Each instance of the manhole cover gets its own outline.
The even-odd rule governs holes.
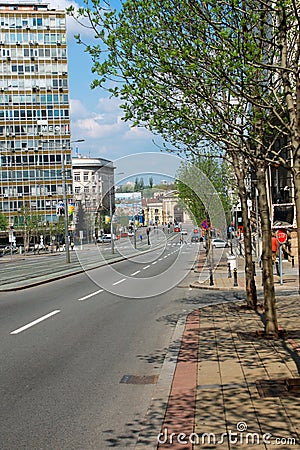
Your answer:
[[[291,395],[300,395],[300,378],[284,378],[286,379],[266,380],[258,380],[255,382],[259,395],[264,398],[269,397],[283,397]]]
[[[133,384],[156,384],[158,380],[158,375],[139,376],[137,375],[124,375],[121,380],[120,383]]]

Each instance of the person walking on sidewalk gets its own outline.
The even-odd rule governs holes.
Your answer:
[[[272,233],[272,260],[274,265],[276,263],[276,259],[278,250],[278,241],[274,233]]]

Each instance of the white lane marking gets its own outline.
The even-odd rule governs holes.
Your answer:
[[[131,276],[134,276],[138,274],[139,272],[140,274],[140,270],[137,270],[137,271],[131,274]]]
[[[115,285],[119,284],[126,280],[126,278],[125,278],[124,278],[112,284]]]
[[[99,290],[94,292],[90,294],[78,299],[78,301],[83,301],[102,292],[103,292],[103,289],[101,289]]]
[[[144,270],[150,267],[150,265],[148,265],[144,267],[143,270]]]
[[[158,261],[160,261],[164,258],[159,258]]]
[[[46,315],[39,318],[32,322],[17,329],[11,332],[10,334],[18,334],[35,325],[41,322],[42,321],[47,319],[54,315],[59,313],[61,311],[59,310],[54,310]]]
[[[154,261],[153,263],[152,261],[152,265],[157,264],[158,261]]]

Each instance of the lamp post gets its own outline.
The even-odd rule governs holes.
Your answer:
[[[65,242],[66,260],[66,264],[70,263],[70,250],[69,233],[68,229],[69,225],[68,214],[68,202],[67,195],[66,178],[66,174],[64,161],[65,151],[64,151],[66,147],[63,144],[62,161],[62,183],[63,199],[65,212],[64,216],[65,234]],[[70,141],[70,145],[72,143],[82,142],[85,140],[83,139],[79,139],[74,141]]]
[[[113,226],[113,221],[112,204],[112,194],[113,186],[110,182],[109,190],[110,200],[110,224],[111,242],[111,253],[114,254],[115,252],[114,243]],[[110,181],[110,176],[109,179]]]

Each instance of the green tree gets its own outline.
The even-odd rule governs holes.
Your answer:
[[[149,178],[149,186],[152,190],[154,182],[154,181],[152,176],[150,177]]]
[[[3,231],[7,230],[9,223],[9,222],[6,216],[1,212],[0,213],[0,230],[4,230]]]
[[[140,190],[142,191],[144,188],[144,180],[142,176],[139,181]]]
[[[179,198],[183,207],[185,207],[194,217],[198,226],[200,226],[203,220],[207,218],[207,207],[192,187],[195,183],[191,179],[190,187],[180,180],[188,178],[188,167],[184,164],[181,165],[176,174],[178,178],[176,182],[176,186]],[[193,166],[201,170],[201,172],[205,174],[211,182],[217,192],[222,203],[225,214],[229,212],[231,208],[230,200],[227,194],[226,186],[228,185],[225,179],[224,168],[225,164],[224,161],[218,161],[214,158],[204,157],[199,157],[197,161],[193,161]],[[223,234],[227,230],[222,230]]]
[[[228,130],[231,123],[229,119],[232,115],[235,121],[233,129],[236,133],[236,121],[240,114],[237,107],[229,111],[228,97],[224,100],[225,106],[221,111],[222,96],[227,87],[223,81],[227,77],[221,76],[217,63],[223,67],[226,54],[226,44],[217,59],[215,52],[209,52],[207,45],[207,22],[203,18],[203,11],[210,12],[210,7],[203,2],[191,2],[186,1],[169,3],[136,1],[125,1],[119,15],[115,12],[102,12],[98,2],[94,2],[94,9],[89,7],[79,10],[79,15],[88,17],[97,37],[101,41],[95,46],[86,46],[86,51],[90,53],[94,62],[92,71],[100,76],[94,82],[92,87],[103,86],[106,80],[122,80],[121,88],[113,86],[110,90],[113,95],[120,95],[123,105],[125,120],[132,120],[135,125],[145,125],[151,130],[162,135],[176,147],[184,144],[185,150],[181,147],[179,152],[184,151],[186,155],[193,154],[197,156],[202,142],[205,150],[209,140],[220,145],[223,140],[224,150],[240,148],[242,143],[232,143]],[[247,295],[248,304],[255,306],[256,298],[255,284],[252,265],[250,226],[245,222],[246,231],[245,236]],[[239,169],[240,195],[246,195],[243,176],[244,158],[240,158],[240,164],[235,164]],[[244,216],[247,220],[247,201],[243,198]],[[216,7],[212,10],[218,15],[221,8]],[[103,60],[102,49],[108,52]],[[204,42],[204,51],[200,52],[199,48]],[[220,36],[216,36],[216,42],[220,41]],[[224,33],[223,40],[228,38]],[[192,25],[189,17],[193,17]],[[104,48],[100,47],[103,40]],[[210,71],[204,71],[207,66]]]
[[[134,187],[134,191],[136,192],[140,191],[140,182],[138,178],[139,177],[136,177]]]
[[[299,98],[298,68],[299,26],[296,3],[290,0],[267,3],[261,0],[228,3],[224,1],[170,2],[131,0],[124,3],[120,14],[107,12],[104,16],[104,24],[96,1],[94,11],[88,8],[78,12],[88,15],[98,37],[103,41],[108,57],[101,60],[101,46],[86,46],[94,61],[93,71],[99,75],[93,86],[102,86],[107,79],[123,80],[123,86],[110,88],[112,93],[121,96],[125,117],[137,125],[146,124],[148,128],[163,135],[176,147],[182,141],[190,153],[194,144],[197,152],[202,139],[221,144],[235,166],[239,193],[244,203],[243,210],[245,214],[245,166],[251,166],[256,173],[263,237],[263,251],[262,256],[265,303],[267,314],[266,333],[277,333],[274,288],[270,246],[271,236],[265,177],[269,161],[290,166],[288,161],[275,147],[276,140],[283,135],[290,136],[293,144],[293,168],[298,225],[300,224],[299,191],[299,119],[300,101],[293,101]],[[251,271],[250,254],[246,269],[246,275]],[[101,27],[97,34],[97,27],[100,23]]]

